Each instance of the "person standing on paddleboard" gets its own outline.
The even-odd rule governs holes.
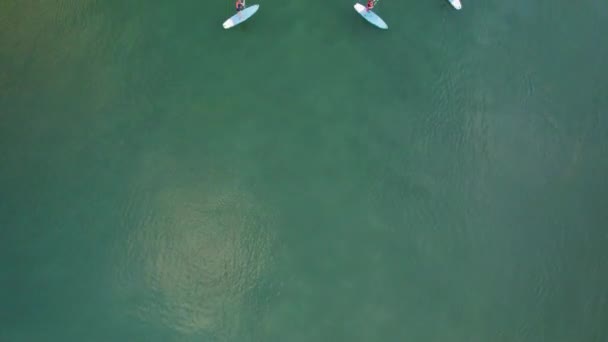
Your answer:
[[[237,0],[236,3],[236,10],[237,12],[241,11],[245,8],[244,1],[245,0]]]
[[[368,11],[373,9],[374,6],[376,1],[374,0],[369,0],[367,1],[367,5],[366,7]]]

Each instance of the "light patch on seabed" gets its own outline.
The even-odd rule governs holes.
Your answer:
[[[269,228],[274,221],[273,212],[232,180],[188,182],[197,184],[180,184],[176,186],[156,186],[155,176],[145,175],[142,186],[134,191],[131,202],[125,209],[125,217],[130,233],[125,246],[128,265],[118,266],[119,290],[129,292],[129,287],[141,288],[152,295],[134,305],[132,315],[145,322],[161,322],[165,325],[186,334],[210,334],[216,336],[229,336],[238,331],[240,316],[247,312],[248,300],[252,300],[253,292],[270,268],[272,261],[271,250],[273,235]],[[163,163],[166,167],[160,167],[172,177],[161,181],[170,182],[174,179],[185,180],[190,176],[180,177],[180,168]]]

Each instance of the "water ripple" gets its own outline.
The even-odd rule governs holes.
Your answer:
[[[183,333],[205,333],[216,335],[229,334],[238,325],[239,315],[249,311],[248,300],[271,263],[272,234],[267,229],[272,220],[270,211],[253,198],[250,194],[234,186],[206,186],[162,186],[155,188],[136,187],[131,193],[131,199],[124,208],[123,217],[125,229],[129,234],[121,245],[127,255],[117,267],[118,279],[117,290],[139,298],[132,307],[131,314],[144,321],[161,322]]]

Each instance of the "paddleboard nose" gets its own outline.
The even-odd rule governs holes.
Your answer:
[[[449,0],[449,1],[456,10],[460,10],[462,7],[461,2],[458,0]]]

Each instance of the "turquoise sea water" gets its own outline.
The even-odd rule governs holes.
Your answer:
[[[608,96],[608,5],[599,1],[463,1],[463,11],[455,12],[446,0],[412,1],[381,0],[375,10],[389,24],[389,31],[376,30],[356,14],[350,1],[259,1],[260,11],[248,22],[227,32],[220,24],[234,13],[231,1],[0,1],[0,341],[501,341],[602,342],[607,340],[608,298]]]

